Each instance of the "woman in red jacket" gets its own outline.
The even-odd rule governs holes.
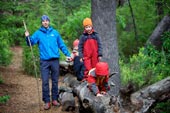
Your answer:
[[[107,91],[111,89],[110,88],[108,84],[109,76],[109,68],[108,63],[104,62],[98,62],[96,65],[96,67],[90,70],[88,74],[88,79],[87,77],[88,85],[89,89],[95,94],[93,95],[99,96],[103,96],[104,93],[105,95]]]

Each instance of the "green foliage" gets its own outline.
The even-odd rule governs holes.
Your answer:
[[[155,107],[152,109],[151,108],[151,113],[169,113],[170,109],[169,105],[170,107],[170,101],[166,101],[168,102],[163,102],[157,103]]]
[[[10,49],[9,41],[6,37],[10,36],[9,35],[9,32],[5,30],[3,31],[1,31],[0,34],[0,41],[1,39],[0,48],[1,48],[0,51],[0,65],[6,66],[11,63],[12,55],[12,53]]]
[[[125,29],[126,27],[126,19],[125,15],[121,14],[121,12],[124,12],[120,10],[122,9],[118,9],[118,11],[116,13],[116,18],[119,25],[118,27],[122,27],[119,29]]]
[[[158,15],[162,18],[165,14],[166,15],[170,14],[170,1],[168,0],[152,0],[158,8],[159,11],[157,12],[162,12]]]
[[[8,95],[4,95],[6,96],[0,96],[0,103],[6,103],[10,98],[10,96]]]
[[[122,59],[120,62],[121,75],[122,82],[124,85],[131,81],[132,82],[136,85],[137,88],[140,88],[146,86],[144,85],[149,85],[154,83],[164,78],[169,76],[170,74],[169,70],[170,66],[168,62],[170,62],[170,52],[169,50],[165,50],[165,48],[169,48],[170,43],[169,36],[170,38],[170,33],[168,32],[163,35],[163,39],[167,39],[163,41],[163,49],[160,51],[156,50],[153,46],[150,45],[146,48],[141,48],[138,54],[134,54],[130,59],[129,63],[126,63],[126,65]]]
[[[134,28],[129,6],[127,2],[125,3],[123,7],[121,7],[117,8],[116,12],[117,26],[117,31],[119,50],[121,57],[126,56],[124,57],[128,57],[134,54],[134,53],[138,53],[138,49],[143,46],[146,42],[148,38],[152,32],[154,28],[157,23],[157,18],[158,18],[156,14],[156,8],[155,4],[151,1],[145,0],[130,0],[131,2],[132,8],[134,13],[135,21],[137,29],[137,35],[138,43],[135,38]]]
[[[0,20],[3,23],[0,25],[2,32],[3,30],[8,31],[9,34],[8,37],[5,38],[9,40],[9,42],[10,46],[17,45],[19,45],[21,40],[21,38],[20,38],[23,34],[23,32],[21,28],[22,24],[23,17],[22,16],[21,11],[18,10],[19,4],[16,2],[5,2],[1,1],[0,4],[3,4],[1,8],[0,6],[0,11],[1,9],[2,13]]]
[[[72,42],[76,39],[80,37],[79,36],[82,34],[83,30],[83,27],[82,22],[85,17],[90,17],[90,4],[86,5],[84,5],[78,10],[80,11],[76,11],[71,15],[67,16],[67,20],[62,26],[60,31],[62,35],[65,40],[66,42],[67,40],[66,44],[67,42],[69,46],[72,46]]]
[[[163,44],[163,48],[168,51],[168,54],[170,52],[169,47],[170,49],[170,42],[169,44],[170,40],[170,32],[165,32],[162,37],[162,41],[165,42]]]
[[[81,34],[82,34],[83,30],[82,22],[85,17],[90,17],[90,4],[86,5],[87,4],[80,6],[78,7],[80,7],[78,11],[74,11],[74,13],[72,10],[72,13],[66,17],[66,22],[62,24],[61,28],[59,30],[60,34],[61,32],[62,37],[65,41],[65,42],[71,49],[72,45],[72,42],[76,39],[78,39]],[[60,60],[65,60],[65,56],[61,53],[61,57]]]

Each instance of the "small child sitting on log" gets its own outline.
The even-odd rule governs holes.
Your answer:
[[[107,91],[110,90],[110,86],[108,85],[109,75],[109,68],[108,63],[104,62],[99,62],[95,65],[97,66],[89,71],[87,80],[88,82],[88,86],[90,90],[91,91],[93,92],[95,96],[104,96],[102,95],[106,94]]]
[[[73,41],[73,49],[71,55],[72,60],[74,60],[75,57],[79,55],[78,52],[78,50],[79,40],[77,39]]]
[[[82,80],[84,77],[84,71],[85,67],[84,69],[84,63],[79,61],[81,60],[79,59],[81,59],[79,55],[78,50],[79,41],[77,38],[75,41],[74,39],[73,46],[73,50],[71,54],[71,57],[73,62],[73,66],[74,72],[76,76],[78,81],[82,81]]]

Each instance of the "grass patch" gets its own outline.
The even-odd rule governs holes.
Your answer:
[[[8,95],[4,95],[6,96],[0,96],[0,103],[6,103],[10,98],[10,96]]]

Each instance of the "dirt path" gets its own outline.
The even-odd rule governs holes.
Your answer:
[[[53,106],[52,107],[51,109],[46,111],[44,110],[43,109],[43,103],[41,99],[42,98],[41,91],[41,80],[39,80],[40,98],[40,107],[39,105],[39,101],[37,87],[37,83],[35,78],[24,74],[22,68],[22,48],[20,47],[13,47],[12,50],[14,54],[12,63],[10,66],[6,67],[0,67],[0,75],[2,78],[4,82],[3,84],[0,84],[0,96],[6,95],[10,95],[10,99],[7,103],[3,104],[0,104],[0,113],[69,113],[61,111],[61,107],[58,108]]]

